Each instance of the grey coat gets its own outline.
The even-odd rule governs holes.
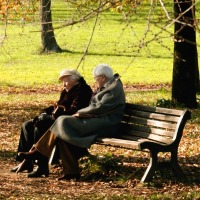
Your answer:
[[[125,96],[122,83],[119,78],[119,75],[115,75],[113,79],[106,84],[104,89],[96,94],[91,100],[89,106],[77,111],[80,115],[79,118],[72,116],[60,116],[51,127],[51,131],[56,134],[57,137],[67,142],[80,147],[89,148],[94,141],[96,137],[104,136],[109,137],[116,133],[119,127],[119,124],[122,118],[124,110],[125,102]]]

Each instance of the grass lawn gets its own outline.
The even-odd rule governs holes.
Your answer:
[[[142,39],[146,32],[147,25],[145,21],[146,10],[143,9],[141,18],[132,17],[127,26],[127,22],[122,20],[122,15],[115,12],[108,11],[104,14],[99,16],[99,20],[95,30],[91,44],[89,48],[89,52],[84,61],[80,66],[79,70],[86,78],[91,85],[92,81],[91,72],[95,65],[102,63],[106,63],[112,66],[115,72],[118,72],[122,77],[123,82],[129,84],[150,84],[171,83],[172,78],[173,56],[173,43],[167,32],[162,32],[157,39],[146,45],[146,42],[153,39],[161,30],[152,23],[151,29],[142,42]],[[57,84],[57,77],[59,72],[64,68],[76,68],[82,56],[91,35],[94,19],[85,23],[59,29],[55,29],[55,34],[57,42],[64,52],[59,54],[42,55],[38,53],[41,47],[40,30],[37,14],[33,21],[23,23],[19,17],[14,23],[11,19],[6,29],[6,38],[0,48],[1,52],[0,61],[1,78],[0,80],[1,86],[31,86],[49,84]],[[66,5],[62,1],[57,2],[53,2],[53,13],[54,26],[56,27],[64,23],[65,16],[69,20],[71,9],[63,9]],[[4,26],[2,22],[1,36],[4,34]],[[169,27],[169,32],[172,32],[173,27]],[[62,16],[59,14],[62,12]]]

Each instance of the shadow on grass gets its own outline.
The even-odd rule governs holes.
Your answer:
[[[116,57],[114,56],[119,57],[134,57],[132,56],[137,57],[142,57],[142,55],[136,51],[134,52],[130,52],[132,53],[128,52],[120,53],[121,52],[117,53],[101,53],[95,52],[97,53],[92,52],[88,52],[87,55],[96,56],[109,56]],[[85,52],[79,51],[74,51],[66,49],[61,49],[63,50],[59,53],[65,53],[82,55]],[[170,58],[170,56],[166,56],[164,57],[157,55],[151,55],[151,57],[156,58]]]
[[[103,157],[99,158],[94,156],[88,158],[84,158],[81,162],[83,177],[84,181],[128,181],[126,180],[140,181],[149,163],[149,158],[133,157],[128,157],[118,156],[112,155],[112,157]],[[180,182],[186,185],[200,185],[199,175],[200,173],[200,169],[198,165],[198,161],[200,157],[198,154],[197,156],[190,158],[190,165],[184,163],[184,158],[180,158],[180,164],[184,174],[186,175],[186,179],[181,181],[177,180],[172,170],[168,168],[157,171],[156,172],[152,182],[159,183],[173,182],[175,183]]]

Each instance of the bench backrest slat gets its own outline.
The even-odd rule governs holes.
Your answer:
[[[141,118],[133,116],[128,116],[129,124],[140,124],[146,126],[158,127],[163,128],[170,129],[174,129],[176,128],[176,124],[175,123],[171,123],[163,121],[150,119],[145,118]]]
[[[169,143],[171,142],[173,138],[171,137],[164,137],[161,135],[152,134],[144,132],[138,131],[133,131],[129,130],[127,132],[129,137],[130,135],[130,138],[133,137],[138,137],[146,139],[144,138],[146,138],[153,141],[159,141],[159,142],[164,144]],[[123,134],[119,137],[122,138],[123,138]],[[126,135],[127,137],[127,134]]]
[[[130,109],[137,110],[146,111],[150,112],[161,113],[169,115],[180,116],[182,114],[182,110],[178,110],[165,108],[155,107],[147,106],[143,105],[135,104],[126,103],[126,109]]]
[[[121,127],[122,125],[122,129],[126,129],[127,127],[127,131],[125,132],[129,133],[127,132],[128,130],[133,131],[131,130],[135,131],[144,132],[151,134],[149,133],[160,135],[165,135],[166,137],[170,137],[172,138],[174,134],[174,131],[172,131],[164,129],[153,128],[151,127],[143,126],[135,124],[136,125],[132,124],[131,125],[127,124],[123,124],[122,122]]]
[[[136,136],[127,135],[123,135],[119,138],[129,140],[133,141],[131,140],[141,142],[147,141],[151,141],[150,140],[159,144],[164,145],[167,143],[165,142],[156,140],[152,140],[148,138],[143,138],[139,136],[138,137]]]
[[[174,122],[178,122],[179,118],[179,116],[175,115],[169,115],[157,113],[147,112],[142,111],[130,110],[127,109],[126,112],[126,114],[139,117],[145,118],[158,120],[165,121]]]
[[[128,104],[127,102],[126,106],[123,119],[121,125],[121,137],[126,138],[138,137],[141,138],[151,140],[156,142],[165,144],[169,144],[173,143],[174,139],[175,141],[178,130],[180,119],[185,114],[185,110],[179,110],[163,108],[146,106],[134,104]]]

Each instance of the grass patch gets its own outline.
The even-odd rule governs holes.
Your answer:
[[[79,69],[91,85],[93,82],[91,71],[98,63],[106,63],[112,66],[115,72],[117,72],[121,75],[122,79],[125,84],[148,84],[171,83],[172,78],[173,56],[173,43],[167,32],[163,32],[160,36],[163,42],[152,42],[143,48],[138,48],[141,44],[141,40],[146,30],[147,25],[145,19],[149,7],[143,5],[140,15],[134,16],[130,19],[130,26],[127,26],[127,22],[122,20],[122,15],[113,11],[109,11],[101,15],[93,37],[89,52]],[[89,39],[93,26],[94,21],[93,19],[81,25],[79,24],[72,27],[67,27],[60,29],[55,29],[55,33],[56,39],[60,47],[64,50],[63,53],[43,55],[39,54],[39,49],[41,48],[39,20],[37,12],[32,21],[22,24],[20,20],[8,24],[6,31],[7,36],[1,48],[0,63],[1,77],[0,84],[5,87],[11,86],[20,87],[40,85],[50,85],[57,84],[57,78],[60,71],[64,68],[76,68],[82,56]],[[68,19],[73,15],[74,10],[66,6],[63,1],[53,2],[52,8],[53,20],[55,27],[60,24],[64,23],[64,19]],[[155,34],[159,32],[159,28],[152,24],[151,30],[146,37],[144,42],[154,38]],[[173,27],[169,27],[169,32],[173,31]]]

